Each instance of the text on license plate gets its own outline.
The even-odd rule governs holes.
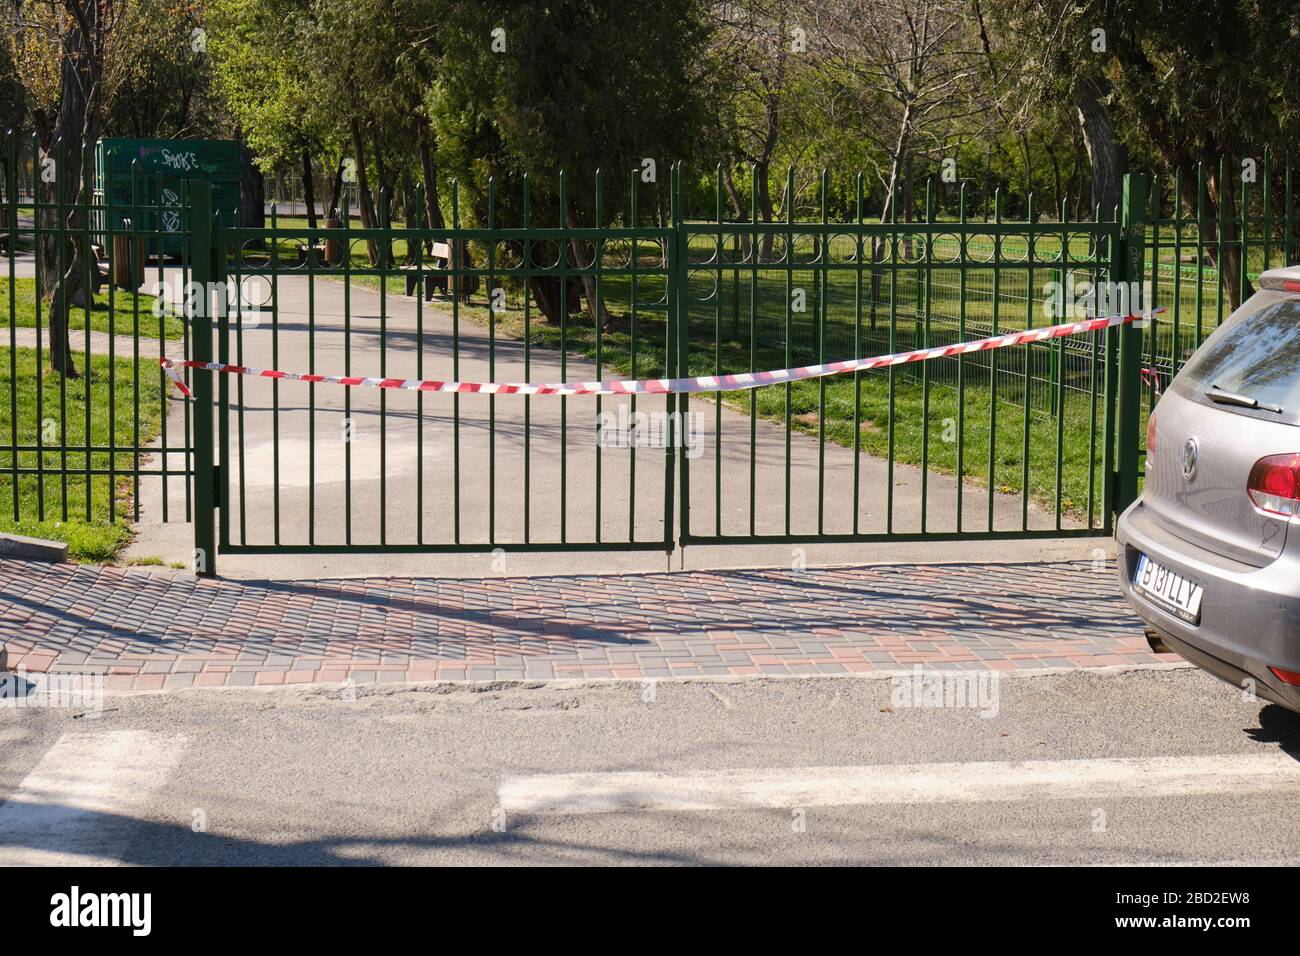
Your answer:
[[[1143,554],[1139,558],[1134,583],[1135,589],[1147,600],[1186,622],[1194,624],[1199,620],[1202,599],[1204,591],[1203,587],[1168,569]]]

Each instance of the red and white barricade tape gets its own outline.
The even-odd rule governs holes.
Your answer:
[[[700,376],[683,378],[560,383],[496,383],[342,376],[260,369],[215,362],[182,361],[160,358],[160,364],[185,397],[193,396],[177,369],[186,368],[303,382],[418,391],[489,394],[564,395],[672,394],[735,391],[965,354],[1022,345],[1091,332],[1142,321],[1165,310],[1161,307],[1145,314],[1116,315],[1010,333],[962,343],[887,355],[786,369],[715,376]]]

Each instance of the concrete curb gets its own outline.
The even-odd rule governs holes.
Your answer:
[[[68,547],[67,543],[0,532],[0,557],[7,558],[44,561],[54,563],[63,563],[67,561]]]
[[[844,674],[699,675],[656,677],[497,678],[483,679],[437,679],[422,681],[376,681],[352,682],[358,696],[386,696],[394,693],[416,691],[465,690],[480,692],[514,689],[578,689],[611,686],[640,687],[646,684],[680,685],[693,684],[747,684],[769,682],[820,681],[881,681],[914,677],[914,669],[895,669]],[[1000,677],[1014,680],[1082,675],[1111,676],[1148,672],[1196,671],[1195,664],[1179,661],[1074,667],[1051,667],[1011,670],[957,671],[924,669],[924,673],[963,674],[996,673]],[[104,688],[105,697],[128,697],[247,692],[271,695],[288,691],[336,692],[346,683],[313,681],[296,684],[225,685],[138,690]]]

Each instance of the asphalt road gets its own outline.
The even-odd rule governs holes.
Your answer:
[[[510,687],[427,685],[421,688],[341,690],[192,692],[109,698],[97,719],[77,709],[0,709],[0,866],[20,862],[160,864],[510,864],[514,863],[793,864],[1295,863],[1300,854],[1300,717],[1264,704],[1243,702],[1232,689],[1190,669],[1009,678],[987,687],[975,707],[909,707],[887,680],[841,679]]]

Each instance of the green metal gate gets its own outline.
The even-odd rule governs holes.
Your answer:
[[[914,540],[1111,534],[1112,516],[1137,496],[1137,419],[1119,414],[1124,375],[1136,393],[1139,332],[1128,326],[1080,337],[706,397],[680,400],[685,416],[704,415],[713,438],[707,456],[680,455],[681,544]],[[760,223],[756,206],[748,223],[724,221],[724,184],[719,172],[714,221],[680,223],[679,365],[694,374],[723,375],[931,348],[1071,320],[1044,316],[1045,282],[1092,287],[1141,279],[1140,242],[1130,263],[1120,222],[1036,222],[1031,203],[1028,223],[1003,222],[999,206],[991,222],[970,221],[963,188],[958,221],[937,221],[929,195],[924,222],[891,222],[864,219],[861,176],[853,220],[835,222],[828,217],[826,174],[822,177],[820,222],[795,221],[792,204],[783,223]],[[1125,208],[1130,230],[1141,237],[1142,182],[1132,176]],[[785,195],[795,194],[792,170]]]
[[[212,429],[219,450],[210,487],[222,521],[199,528],[199,553],[672,549],[680,543],[863,541],[1110,534],[1113,513],[1135,494],[1136,451],[1119,455],[1137,425],[1118,414],[1124,329],[999,352],[695,399],[682,396],[530,397],[371,390],[229,375],[216,376],[216,421],[199,411],[198,442]],[[401,228],[316,228],[272,222],[271,228],[194,230],[195,249],[211,248],[210,281],[231,288],[225,308],[213,310],[217,362],[294,372],[487,382],[561,382],[754,371],[952,343],[1044,324],[1040,280],[1107,283],[1129,274],[1118,222],[984,223],[958,222],[866,222],[832,222],[823,205],[821,222],[725,222],[720,181],[714,222],[686,221],[679,170],[674,171],[670,223],[640,226],[633,178],[626,224],[596,227],[535,226],[525,183],[520,227],[497,226],[495,187],[490,187],[483,227]],[[559,301],[558,323],[537,316],[531,282],[550,279]],[[597,317],[570,315],[587,293],[578,283],[591,283]],[[1127,373],[1137,381],[1135,339],[1129,337]],[[206,190],[195,188],[195,218],[205,216]]]
[[[221,521],[200,528],[197,548],[204,553],[531,551],[611,549],[672,550],[675,459],[671,447],[608,446],[604,440],[624,418],[670,413],[676,397],[528,397],[365,389],[216,375],[216,420],[200,411],[197,441],[204,446],[211,428],[219,454],[212,485]],[[676,252],[673,232],[664,226],[536,227],[526,184],[519,228],[495,224],[495,188],[488,193],[489,221],[474,229],[461,224],[457,213],[447,228],[352,228],[345,209],[340,229],[273,223],[267,230],[214,226],[211,238],[196,232],[196,247],[212,249],[206,281],[230,289],[224,307],[211,310],[217,362],[254,367],[327,374],[480,381],[573,381],[611,376],[604,350],[612,337],[633,376],[673,374],[674,303],[669,293]],[[606,323],[579,322],[571,313],[580,284],[591,284],[599,311],[614,289],[623,311]],[[558,297],[558,323],[539,316],[527,289],[538,280],[551,282]],[[195,218],[205,215],[206,191],[194,189]],[[631,222],[637,222],[636,181],[631,182]]]

